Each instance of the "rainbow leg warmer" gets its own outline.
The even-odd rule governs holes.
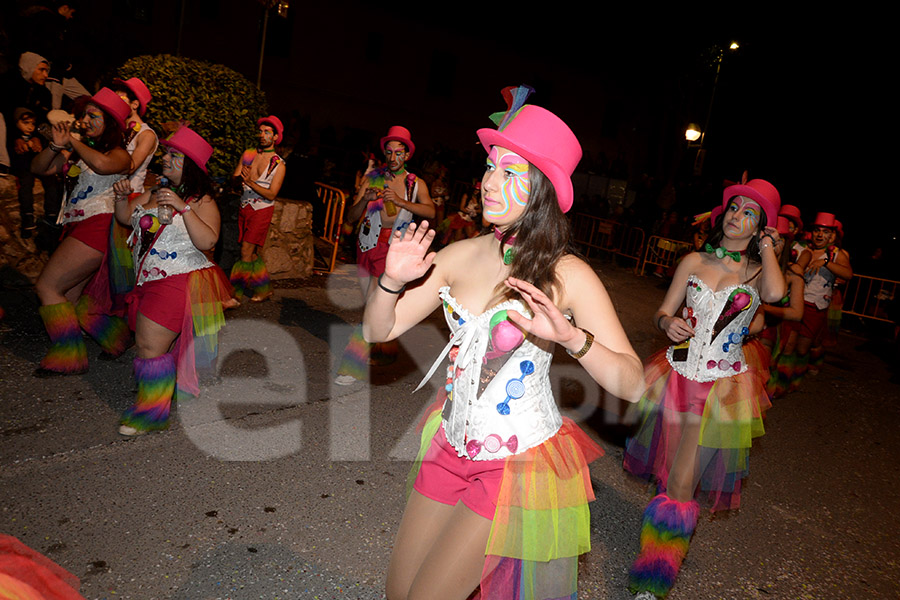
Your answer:
[[[167,428],[171,402],[175,387],[175,378],[176,370],[174,356],[168,353],[158,357],[147,359],[134,358],[134,371],[138,386],[137,402],[124,412],[121,423],[142,431],[158,430]]]
[[[373,345],[366,342],[362,334],[362,326],[360,325],[353,329],[353,332],[344,351],[341,363],[337,372],[338,375],[349,375],[359,380],[365,380],[368,376],[368,362],[372,346]]]
[[[241,298],[246,295],[251,295],[251,289],[248,284],[248,280],[252,270],[252,262],[236,261],[232,268],[230,276],[230,281],[233,287],[233,293],[236,298]]]
[[[799,388],[808,371],[809,355],[796,355],[795,362],[790,381],[788,391],[794,391]]]
[[[95,302],[89,295],[81,295],[75,309],[80,326],[100,345],[104,353],[112,357],[117,357],[124,353],[132,344],[132,336],[126,320],[117,316],[105,314],[95,307]]]
[[[40,363],[40,370],[63,374],[79,374],[88,371],[88,361],[86,348],[74,307],[69,301],[57,304],[39,307],[39,313],[44,323],[47,332],[53,344],[50,349]]]
[[[270,277],[262,257],[258,256],[251,264],[251,272],[248,278],[247,283],[249,290],[253,292],[253,296],[258,297],[268,296],[272,290],[270,281]]]
[[[686,502],[679,502],[670,498],[665,494],[659,494],[649,503],[644,512],[641,534],[641,550],[629,573],[631,591],[635,593],[647,590],[659,598],[664,598],[673,586],[688,548],[699,517],[699,506],[696,501]]]

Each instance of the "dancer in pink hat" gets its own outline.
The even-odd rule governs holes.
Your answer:
[[[847,253],[841,251],[832,244],[837,228],[837,221],[832,213],[819,212],[812,225],[811,260],[804,274],[805,283],[804,294],[805,308],[800,328],[797,349],[797,375],[793,384],[794,389],[798,386],[803,377],[810,369],[810,362],[816,363],[824,355],[820,345],[826,329],[828,309],[832,301],[835,286],[838,280],[850,281],[853,273]],[[817,347],[815,354],[810,351]]]
[[[107,257],[114,204],[113,184],[131,170],[131,159],[124,147],[123,133],[130,108],[118,95],[108,88],[103,88],[84,103],[76,124],[81,134],[75,134],[68,122],[61,122],[53,126],[51,143],[32,162],[32,171],[41,174],[61,174],[64,179],[66,196],[57,221],[64,226],[63,239],[45,266],[36,283],[36,290],[42,305],[39,311],[53,344],[35,374],[39,376],[84,373],[88,368],[87,353],[74,303],[80,296],[96,272],[106,276],[105,270],[98,271]],[[127,327],[120,321],[112,324],[104,334],[103,350],[114,356],[124,351],[129,337]],[[111,296],[110,286],[97,285],[93,302],[107,308],[116,302]]]
[[[116,219],[133,227],[131,239],[136,285],[128,297],[128,323],[135,332],[137,355],[134,361],[134,371],[138,389],[136,403],[123,414],[119,433],[128,437],[167,427],[172,399],[199,395],[197,369],[210,368],[216,356],[218,331],[224,323],[222,303],[231,297],[218,267],[203,254],[213,248],[219,237],[220,219],[206,165],[214,150],[201,136],[184,125],[167,139],[159,142],[167,149],[161,164],[168,186],[133,195],[128,179],[116,184]]]
[[[488,157],[482,184],[483,215],[494,228],[485,235],[453,243],[436,254],[428,251],[435,234],[426,222],[393,234],[384,272],[369,295],[364,318],[365,337],[372,341],[395,339],[440,307],[451,330],[450,341],[422,384],[437,370],[446,371],[446,383],[425,423],[420,452],[411,475],[412,488],[396,538],[387,577],[387,598],[466,599],[480,585],[476,598],[576,598],[578,556],[591,548],[588,503],[594,498],[587,465],[603,451],[570,420],[561,417],[551,390],[549,370],[555,344],[561,344],[599,384],[616,396],[636,401],[643,388],[640,363],[626,336],[603,284],[586,263],[568,253],[569,227],[564,212],[572,206],[572,174],[581,157],[581,146],[564,121],[543,108],[523,104],[530,88],[506,88],[509,110],[496,116],[500,127],[476,132]]]
[[[724,189],[721,209],[714,211],[715,217],[704,251],[691,253],[680,262],[663,303],[654,316],[654,324],[675,344],[651,356],[645,363],[646,392],[640,402],[641,423],[635,436],[628,440],[624,466],[632,474],[658,482],[658,492],[645,509],[641,534],[641,550],[630,571],[630,588],[642,600],[665,597],[674,584],[699,517],[698,497],[708,496],[713,511],[739,507],[742,478],[748,474],[748,458],[751,439],[763,434],[762,412],[770,405],[765,386],[768,376],[760,361],[747,361],[743,345],[760,302],[777,302],[785,295],[785,282],[774,249],[781,239],[775,227],[781,202],[777,189],[767,181],[756,179]]]
[[[374,287],[374,280],[384,272],[385,259],[394,232],[404,232],[416,216],[433,220],[436,210],[425,181],[406,170],[406,163],[415,154],[415,145],[407,128],[393,125],[379,142],[386,158],[384,168],[374,169],[366,173],[366,181],[360,186],[353,203],[346,211],[346,223],[356,223],[361,220],[358,237],[357,262],[357,273],[364,295]],[[369,363],[387,365],[394,361],[398,351],[396,343],[372,345],[365,342],[358,327],[352,334],[341,360],[334,383],[340,385],[350,385],[365,379]]]
[[[156,132],[142,119],[152,98],[150,91],[142,80],[134,76],[128,80],[114,79],[112,89],[129,105],[131,112],[126,121],[126,128],[125,135],[126,147],[132,159],[132,166],[130,177],[132,183],[133,193],[143,193],[143,185],[149,164],[158,146],[158,137]]]
[[[239,239],[241,246],[241,259],[234,264],[231,274],[231,282],[238,300],[246,295],[254,302],[265,301],[273,295],[269,276],[262,254],[268,234],[269,227],[274,211],[274,204],[283,183],[286,171],[285,161],[276,153],[275,146],[283,139],[283,125],[278,117],[271,115],[257,121],[259,138],[258,148],[245,151],[234,173],[234,178],[240,178],[242,185],[241,206],[238,219]]]

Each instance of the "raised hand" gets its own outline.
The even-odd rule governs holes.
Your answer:
[[[53,126],[52,133],[53,143],[59,146],[67,146],[71,143],[70,132],[70,122],[62,121]]]
[[[386,259],[384,276],[400,286],[420,278],[428,271],[433,263],[436,253],[428,250],[435,236],[435,230],[429,229],[427,221],[423,221],[417,228],[416,223],[411,223],[404,233],[396,232],[390,245]]]
[[[564,345],[578,335],[578,329],[574,327],[547,295],[532,284],[516,278],[508,277],[505,282],[508,287],[518,292],[528,305],[534,316],[530,319],[516,311],[508,310],[508,319],[525,332],[547,340]]]

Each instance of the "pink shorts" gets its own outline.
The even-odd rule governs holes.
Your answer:
[[[274,211],[274,205],[267,208],[256,210],[249,205],[241,208],[238,216],[239,238],[239,242],[247,242],[262,247],[264,246],[268,235],[268,231]]]
[[[128,318],[130,329],[135,330],[138,313],[173,332],[180,333],[184,321],[188,279],[192,273],[184,273],[138,285],[125,297],[128,304]]]
[[[422,461],[414,486],[416,491],[432,500],[449,505],[455,505],[460,501],[477,514],[492,521],[496,510],[496,504],[505,465],[506,459],[477,461],[459,457],[456,450],[450,445],[441,426],[435,435]]]
[[[81,221],[66,224],[63,231],[62,237],[71,237],[80,241],[99,252],[106,253],[109,245],[110,230],[113,216],[111,212],[93,216]]]
[[[705,382],[696,382],[685,377],[673,370],[667,382],[665,393],[666,402],[672,401],[671,408],[679,412],[688,412],[702,416],[707,398],[715,381]]]
[[[392,228],[383,228],[380,232],[376,246],[367,252],[363,252],[357,249],[357,267],[358,277],[377,277],[384,274],[386,258],[389,248],[390,236],[392,232]]]

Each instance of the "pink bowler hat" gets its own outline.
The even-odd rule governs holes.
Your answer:
[[[803,229],[803,224],[800,209],[793,205],[783,205],[779,212],[779,216],[785,217],[794,223],[798,228]]]
[[[131,113],[131,108],[120,96],[108,88],[104,87],[99,90],[95,95],[90,98],[89,103],[93,104],[99,107],[112,117],[124,131],[126,127],[126,120]]]
[[[280,143],[283,135],[283,125],[281,120],[277,117],[273,115],[269,115],[269,116],[258,119],[257,126],[265,124],[271,126],[275,131],[276,136],[275,141],[276,144]]]
[[[817,226],[835,229],[838,226],[836,225],[837,221],[834,214],[825,212],[819,212],[816,216],[814,221],[812,225],[815,227]]]
[[[738,184],[726,187],[723,193],[723,200],[722,205],[723,209],[727,208],[729,201],[736,196],[743,196],[755,201],[759,204],[765,213],[767,226],[772,226],[777,224],[777,218],[781,204],[780,195],[775,187],[770,183],[761,179],[753,179],[744,184]]]
[[[478,138],[488,153],[492,146],[499,146],[517,153],[534,165],[549,178],[554,187],[561,210],[566,213],[572,206],[574,197],[571,176],[582,157],[582,149],[572,130],[557,116],[544,108],[533,105],[524,105],[502,130],[484,128],[477,131]]]
[[[127,80],[114,79],[114,83],[122,85],[129,89],[137,99],[139,103],[138,114],[143,117],[146,112],[148,103],[152,100],[152,96],[149,90],[142,80],[136,77],[133,77]]]
[[[206,174],[207,170],[206,164],[213,153],[213,147],[198,134],[186,126],[182,126],[167,138],[159,141],[159,143],[164,146],[182,153],[189,158]]]
[[[407,147],[409,154],[409,158],[411,158],[415,151],[415,146],[411,139],[411,135],[408,129],[402,126],[396,125],[389,128],[387,135],[381,138],[380,143],[381,148],[383,149],[389,141],[397,141],[403,143]]]

